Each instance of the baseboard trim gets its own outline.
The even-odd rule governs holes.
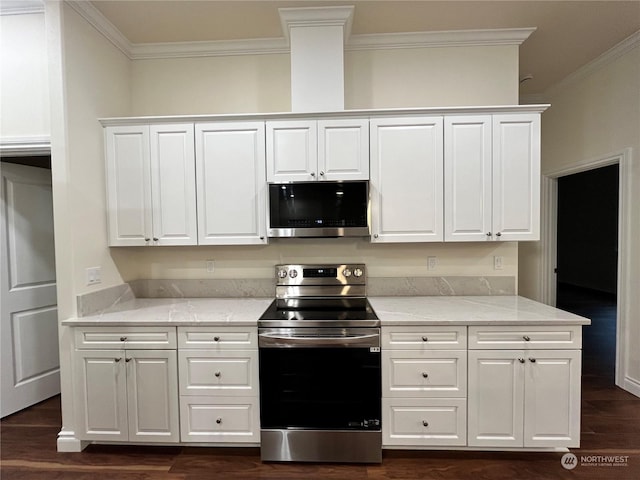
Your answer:
[[[622,388],[636,396],[640,398],[640,381],[639,381],[628,376],[625,376]]]
[[[88,446],[90,442],[86,441],[82,441],[75,437],[75,433],[72,431],[68,431],[63,428],[58,434],[57,443],[57,451],[63,453],[67,453],[80,452]]]

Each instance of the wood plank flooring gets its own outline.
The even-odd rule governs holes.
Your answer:
[[[607,349],[598,338],[607,336],[601,330],[610,328],[611,309],[590,306],[593,328],[585,327],[582,409],[582,426],[581,449],[571,449],[578,459],[578,466],[570,471],[560,465],[561,453],[468,452],[452,451],[385,451],[382,465],[291,464],[287,463],[261,463],[258,448],[143,447],[91,445],[82,453],[56,453],[56,437],[61,425],[59,395],[4,419],[0,424],[0,480],[205,480],[218,479],[241,480],[264,479],[390,480],[449,479],[498,480],[595,479],[640,480],[640,399],[614,386],[610,359],[603,359],[602,350]],[[581,462],[582,457],[597,456],[611,455],[628,456],[625,466],[599,466],[597,462]],[[613,309],[615,322],[615,303]]]

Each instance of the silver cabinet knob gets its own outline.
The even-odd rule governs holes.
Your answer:
[[[127,337],[126,336],[122,336],[121,338],[120,336],[120,341],[123,342],[127,340]]]
[[[155,237],[152,239],[156,242],[160,240],[156,237]]]
[[[428,373],[426,372],[422,372],[422,377],[424,378],[428,378]]]
[[[115,358],[114,360],[116,363],[121,361],[121,357],[119,358]]]
[[[311,172],[310,175],[311,177],[315,177],[316,173],[315,175],[315,172]]]
[[[428,427],[429,425],[427,421],[425,419],[424,421],[423,419],[422,424],[424,427]]]
[[[536,361],[536,359],[535,358],[531,358],[530,356],[529,360],[531,363],[535,363]]]
[[[215,336],[214,339],[215,343],[216,342],[220,341],[220,337],[219,336]]]
[[[266,238],[264,236],[260,236],[259,238],[260,240],[264,240]]]
[[[320,171],[320,176],[324,176],[325,175],[324,171]]]
[[[423,342],[427,342],[428,341],[428,337],[426,336],[422,336],[422,340]]]
[[[521,363],[525,363],[525,360],[522,358],[518,358],[518,361]]]
[[[373,236],[375,236],[373,237],[377,239],[379,236],[376,232]]]
[[[219,378],[221,376],[221,372],[220,371],[216,371],[214,374],[215,376]]]
[[[221,424],[222,422],[222,418],[218,417],[216,420],[216,422],[217,424]]]
[[[498,237],[502,236],[501,235],[501,232],[497,232],[495,235]]]
[[[523,339],[528,342],[529,340],[530,342],[530,337],[526,335],[522,337],[524,338]]]
[[[150,240],[150,238],[145,237],[144,241],[145,239],[145,242],[149,242]]]
[[[129,362],[133,359],[129,357],[130,358],[126,358],[125,361],[126,362],[128,363]]]
[[[487,232],[486,235],[488,237],[492,236],[492,232]]]

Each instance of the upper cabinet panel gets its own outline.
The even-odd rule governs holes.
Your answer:
[[[369,121],[365,119],[345,119],[343,120],[326,120],[318,121],[318,179],[323,180],[369,180]]]
[[[266,123],[267,133],[266,145],[267,157],[267,181],[272,182],[309,181],[316,179],[317,161],[317,130],[316,121],[278,121]]]

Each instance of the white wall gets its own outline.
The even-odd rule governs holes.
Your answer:
[[[630,230],[628,234],[631,256],[627,261],[632,275],[630,284],[619,286],[629,292],[628,330],[625,334],[629,356],[628,364],[624,367],[627,375],[636,385],[636,391],[640,392],[640,351],[637,347],[640,336],[640,247],[640,136],[640,42],[636,40],[635,47],[622,56],[607,64],[585,77],[554,92],[550,100],[552,107],[543,114],[542,129],[542,174],[572,167],[588,161],[604,158],[631,147],[632,167],[629,178],[631,190]],[[523,244],[521,248],[520,275],[520,293],[535,299],[541,298],[542,293],[539,288],[541,255],[540,244],[527,245]]]
[[[48,137],[50,133],[49,96],[45,26],[44,13],[0,15],[0,43],[2,50],[0,57],[0,140],[19,137]]]

